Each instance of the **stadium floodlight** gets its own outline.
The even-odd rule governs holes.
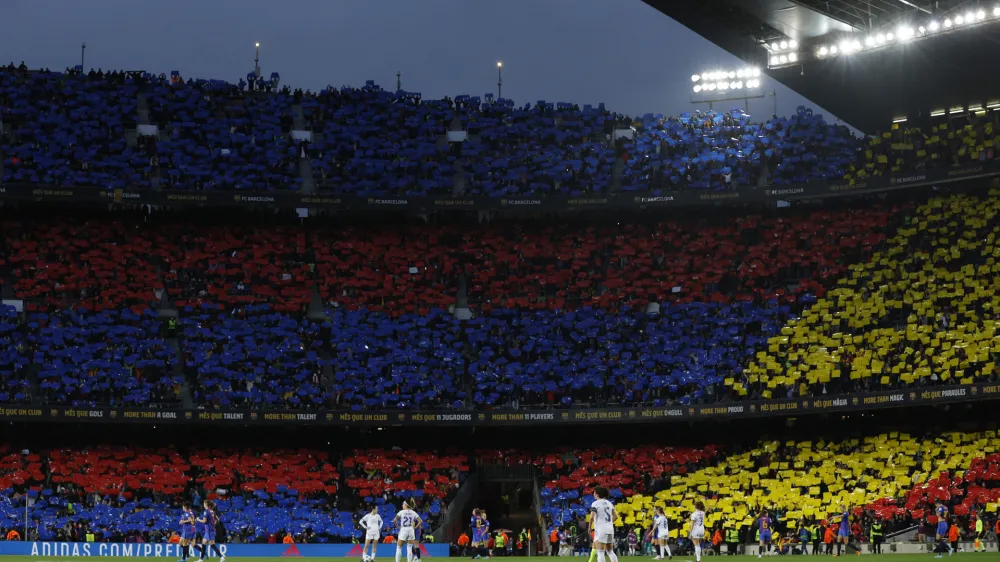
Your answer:
[[[955,25],[961,25],[965,23],[965,17],[961,15],[957,15],[953,20]]]
[[[965,15],[965,20],[967,24],[972,24],[975,20],[975,14],[972,12],[967,12]]]
[[[880,46],[886,42],[886,38],[885,34],[880,33],[875,37],[876,45]]]
[[[915,34],[913,28],[908,26],[900,26],[896,33],[901,41],[905,41],[911,39]]]
[[[798,58],[798,57],[797,53],[789,53],[788,58],[789,62],[793,63],[797,62]]]
[[[700,75],[696,74],[693,74],[691,78],[692,82],[698,82],[700,79]]]
[[[947,29],[951,28],[953,24],[953,22],[950,18],[946,18],[944,21],[944,28]]]
[[[940,26],[940,24],[936,21],[933,20],[929,23],[928,28],[931,32],[935,32],[939,30]]]
[[[702,89],[702,86],[698,84],[696,84],[695,86],[694,84],[693,90],[695,93],[699,93]]]
[[[927,29],[923,26],[919,26],[918,29],[918,33],[921,35],[925,35],[927,31]]]
[[[732,79],[736,78],[736,72],[734,71],[730,71],[728,74],[728,78],[731,79]]]
[[[956,106],[949,109],[949,115],[951,115],[960,114],[964,112],[964,108],[960,106]]]
[[[707,85],[707,89],[710,91],[714,91],[716,89],[716,85],[715,83],[711,83]]]
[[[932,117],[939,117],[944,116],[946,112],[945,112],[944,108],[940,110],[936,110],[931,112],[930,115]]]
[[[908,120],[907,119],[906,117],[897,117],[892,120],[892,123],[897,124],[904,123]]]
[[[782,50],[784,50],[788,48],[789,46],[788,42],[784,40],[780,42],[779,47]]]
[[[755,67],[751,69],[752,73],[752,76],[757,77],[758,77],[761,75],[761,71],[760,69]]]
[[[869,36],[865,38],[865,46],[869,48],[874,47],[876,43],[876,41],[874,37],[873,36]]]
[[[984,10],[978,10],[976,14],[976,19],[977,21],[981,21],[985,20],[986,16],[986,14]]]
[[[830,54],[832,55],[836,55],[838,52],[838,47],[836,46],[831,46],[829,50]]]
[[[997,6],[996,8],[995,6],[992,12],[993,16],[998,17],[1000,17],[1000,6]]]
[[[825,46],[821,46],[818,51],[818,56],[823,57],[827,56],[828,52],[829,52],[827,47]]]
[[[777,66],[781,63],[778,56],[772,56],[770,59],[770,65],[773,66]]]
[[[798,42],[793,39],[788,41],[788,47],[791,49],[796,49],[798,46]]]
[[[783,64],[787,64],[788,62],[788,57],[785,55],[780,55],[779,60],[780,63]]]
[[[886,41],[889,42],[893,41],[895,39],[895,35],[891,32],[890,32],[886,34]]]

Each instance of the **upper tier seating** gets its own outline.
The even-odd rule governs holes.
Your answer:
[[[132,170],[133,162],[143,158],[126,144],[126,129],[135,129],[138,88],[131,78],[122,73],[110,73],[102,76],[76,75],[47,72],[27,72],[8,67],[0,67],[0,122],[4,133],[0,135],[0,153],[6,161],[0,168],[0,181],[69,186],[97,186],[110,189],[140,184],[142,175]]]

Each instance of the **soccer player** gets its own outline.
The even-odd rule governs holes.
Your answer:
[[[470,521],[471,537],[470,546],[473,553],[473,559],[480,559],[482,544],[484,541],[482,534],[482,519],[479,508],[473,508],[472,515]]]
[[[654,523],[655,533],[653,543],[656,548],[658,555],[654,560],[663,560],[665,553],[668,559],[672,559],[672,554],[667,543],[669,536],[668,521],[662,507],[658,506],[654,508]]]
[[[936,514],[938,518],[938,522],[936,530],[936,541],[938,544],[939,550],[936,558],[941,558],[944,551],[949,553],[949,555],[953,554],[951,547],[947,542],[949,526],[948,523],[948,509],[938,500],[936,510]]]
[[[619,562],[614,550],[614,524],[618,519],[618,515],[612,503],[608,500],[609,492],[606,487],[599,486],[594,489],[594,501],[590,508],[594,529],[594,536],[593,547],[596,551],[598,562],[605,562],[609,558],[611,562]]]
[[[191,545],[194,543],[196,536],[196,520],[193,511],[189,502],[182,503],[182,513],[180,521],[181,526],[179,544],[181,548],[182,552],[181,562],[185,562],[189,557]]]
[[[202,517],[195,520],[202,525],[202,543],[201,556],[198,562],[203,562],[204,558],[208,558],[209,549],[220,557],[220,562],[225,562],[225,558],[216,544],[216,524],[218,521],[218,516],[215,510],[215,503],[206,499],[203,504],[204,510]]]
[[[407,502],[403,502],[401,511],[397,512],[393,522],[398,525],[399,529],[395,561],[400,562],[404,545],[409,545],[406,550],[407,556],[407,562],[412,562],[413,556],[412,546],[417,544],[414,528],[422,526],[422,521],[418,515],[412,510]]]
[[[841,553],[841,547],[846,555],[849,548],[854,548],[859,557],[861,553],[860,547],[853,547],[850,545],[851,531],[849,510],[845,504],[841,506],[842,511],[839,523],[839,528],[837,540],[837,551],[838,557]]]
[[[689,537],[694,545],[695,556],[697,562],[701,562],[701,555],[702,551],[701,544],[705,536],[705,529],[704,525],[705,517],[705,507],[702,501],[695,501],[695,510],[691,516],[691,528]]]
[[[482,548],[485,554],[490,558],[492,558],[492,547],[490,544],[492,537],[490,530],[490,523],[486,511],[480,508],[480,515],[483,527],[483,541]]]
[[[764,553],[769,553],[772,539],[772,521],[766,510],[763,510],[758,518],[759,545],[758,558],[762,557]]]
[[[383,525],[383,521],[378,512],[378,507],[373,507],[368,515],[367,513],[360,521],[359,526],[366,531],[363,553],[363,561],[367,562],[375,560],[377,547],[380,537],[380,531]],[[370,557],[368,554],[369,544],[371,547],[371,552]]]

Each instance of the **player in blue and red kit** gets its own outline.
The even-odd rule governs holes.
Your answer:
[[[470,525],[472,532],[472,537],[470,543],[474,554],[473,559],[480,558],[488,553],[486,548],[488,537],[488,525],[479,508],[473,509]]]
[[[937,504],[935,512],[938,520],[935,536],[938,546],[935,548],[936,558],[941,558],[944,552],[948,552],[949,556],[953,554],[953,550],[951,546],[948,542],[948,533],[949,529],[948,518],[948,509],[939,501]]]
[[[213,502],[206,500],[204,503],[204,511],[201,518],[197,519],[197,523],[202,524],[202,539],[201,554],[198,562],[202,562],[209,554],[209,548],[220,557],[220,562],[225,562],[225,557],[220,551],[216,542],[216,526],[218,522],[218,516]]]
[[[190,504],[186,502],[182,506],[182,512],[180,522],[181,527],[179,544],[182,550],[181,562],[185,562],[189,557],[191,545],[195,543],[196,537],[196,521],[195,516]]]
[[[769,552],[770,546],[772,539],[772,520],[769,516],[767,511],[764,509],[758,519],[759,545],[758,558],[762,557],[764,553]]]

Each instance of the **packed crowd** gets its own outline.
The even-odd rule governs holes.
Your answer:
[[[646,115],[635,123],[635,139],[621,143],[627,159],[622,189],[626,191],[669,191],[683,189],[729,189],[741,185],[801,183],[819,179],[840,178],[857,157],[858,142],[844,125],[827,124],[822,116],[801,107],[789,118],[775,118],[763,123],[754,123],[748,114],[737,109],[727,113],[707,112],[686,113],[676,117]]]
[[[181,403],[187,385],[193,404],[206,407],[408,409],[662,405],[826,395],[995,380],[994,310],[992,250],[997,210],[992,195],[933,198],[920,205],[882,205],[794,211],[772,216],[724,216],[615,226],[524,223],[480,226],[290,226],[286,224],[200,228],[194,219],[113,215],[83,220],[68,215],[18,216],[0,223],[10,237],[4,250],[14,297],[26,301],[23,319],[8,309],[5,402],[136,405]],[[472,318],[460,321],[450,311],[464,289]],[[179,320],[164,320],[154,311],[168,299],[178,307]],[[327,305],[324,313],[305,319],[310,300]]]
[[[125,73],[108,73],[99,77],[73,73],[31,72],[10,66],[0,68],[0,156],[4,161],[0,168],[0,181],[67,186],[98,186],[110,189],[141,184],[142,175],[133,168],[145,161],[144,156],[126,142],[126,131],[136,127],[138,87],[133,79]]]
[[[946,169],[951,166],[991,162],[998,158],[996,147],[998,123],[989,117],[972,115],[963,120],[942,122],[931,125],[927,130],[919,127],[908,127],[904,124],[894,124],[889,131],[872,136],[863,148],[861,159],[851,165],[846,178],[853,182],[862,182],[869,178],[907,173],[918,174]]]
[[[195,450],[98,447],[86,449],[61,449],[28,454],[4,449],[0,462],[0,479],[7,501],[0,508],[0,529],[23,529],[27,501],[32,539],[83,541],[88,532],[103,542],[166,542],[177,530],[182,499],[199,505],[203,499],[215,501],[230,542],[267,542],[277,535],[289,535],[301,542],[347,542],[363,536],[355,523],[376,504],[386,521],[391,521],[400,502],[407,499],[421,515],[427,530],[433,527],[470,469],[464,456],[376,449],[354,451],[338,458],[323,450]]]
[[[265,221],[253,226],[202,226],[197,217],[107,215],[83,220],[71,214],[18,215],[0,223],[10,238],[6,248],[15,297],[24,299],[28,322],[11,326],[11,338],[25,338],[32,348],[13,349],[17,361],[39,363],[40,396],[52,403],[129,405],[177,403],[184,378],[194,404],[207,407],[330,408],[369,409],[668,404],[716,401],[740,394],[726,385],[742,376],[746,363],[853,266],[882,247],[906,207],[880,206],[797,212],[787,216],[745,216],[613,226],[533,225],[451,226],[293,226]],[[456,304],[460,285],[464,285],[473,318],[459,322],[448,309]],[[154,311],[168,302],[178,308],[178,320],[160,319]],[[325,313],[306,320],[307,306],[315,298],[327,305]],[[71,367],[83,363],[93,367],[81,379]]]
[[[462,195],[501,197],[603,194],[617,184],[623,191],[657,192],[681,189],[721,189],[767,183],[798,183],[826,179],[861,181],[866,177],[914,173],[952,165],[995,160],[995,116],[974,116],[932,124],[930,131],[894,126],[890,132],[859,140],[843,125],[826,123],[823,117],[801,107],[793,116],[754,122],[744,111],[686,113],[672,118],[650,114],[632,119],[597,106],[544,102],[516,106],[511,100],[461,96],[426,101],[419,93],[386,91],[370,81],[362,87],[327,88],[317,94],[284,88],[246,89],[245,84],[120,72],[36,72],[12,65],[0,68],[0,144],[3,180],[42,184],[185,189],[299,190],[304,182],[299,161],[308,160],[318,189],[361,196]],[[125,133],[137,128],[139,99],[143,99],[151,128],[132,138]],[[291,135],[297,123],[303,134]]]
[[[850,273],[822,298],[768,342],[768,349],[757,356],[744,373],[728,383],[737,394],[765,397],[813,395],[824,390],[846,392],[997,380],[995,364],[1000,348],[994,337],[1000,301],[994,286],[1000,266],[995,263],[995,240],[1000,231],[996,191],[986,197],[958,196],[932,199],[906,215],[903,225],[871,259],[852,266]]]
[[[963,538],[971,538],[976,518],[996,521],[1000,489],[1000,475],[995,430],[978,433],[943,433],[918,437],[896,432],[843,440],[760,442],[747,447],[686,449],[652,446],[623,449],[611,447],[547,452],[528,460],[538,470],[543,484],[541,510],[552,536],[574,548],[578,536],[586,537],[586,520],[594,486],[608,486],[620,517],[617,534],[624,552],[648,542],[655,508],[662,508],[669,522],[671,544],[682,544],[688,533],[695,500],[704,501],[708,509],[706,524],[709,540],[719,531],[719,542],[757,543],[758,519],[765,509],[776,525],[775,546],[786,537],[800,546],[803,538],[810,548],[832,542],[822,530],[831,527],[838,532],[840,515],[846,508],[851,516],[850,531],[857,542],[871,542],[873,525],[881,536],[918,525],[918,535],[926,534],[924,526],[937,524],[937,505],[947,507],[948,523],[957,525]],[[522,452],[477,451],[484,463],[525,463]]]
[[[300,147],[291,139],[293,98],[289,92],[257,93],[248,92],[223,81],[190,80],[186,82],[162,78],[150,79],[143,93],[148,103],[150,122],[158,127],[158,135],[143,139],[143,149],[155,166],[162,187],[174,189],[216,189],[262,191],[278,189],[296,190],[301,187],[298,166]],[[151,185],[148,180],[140,184],[145,187]]]

